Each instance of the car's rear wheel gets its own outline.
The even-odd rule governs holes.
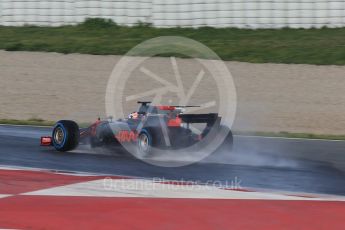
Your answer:
[[[137,141],[137,157],[140,158],[145,158],[149,156],[152,152],[152,136],[149,131],[145,130],[142,130],[138,136]]]
[[[53,145],[55,149],[62,152],[69,151],[74,149],[78,146],[79,142],[79,126],[73,121],[66,120],[62,120],[58,122],[57,122],[54,127],[52,137]]]

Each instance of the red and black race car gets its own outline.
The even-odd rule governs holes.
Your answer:
[[[53,128],[52,137],[41,137],[41,146],[53,146],[56,150],[64,152],[73,150],[80,144],[90,143],[92,147],[112,145],[121,147],[126,146],[130,146],[135,148],[138,156],[146,157],[155,149],[168,150],[175,150],[187,148],[203,141],[208,137],[208,141],[214,139],[220,131],[226,134],[217,149],[222,148],[227,150],[231,150],[233,142],[233,136],[231,130],[221,124],[221,118],[217,113],[201,114],[183,114],[183,110],[185,106],[156,106],[150,105],[150,102],[137,102],[141,105],[138,111],[130,114],[128,118],[114,121],[111,119],[103,121],[99,119],[89,127],[80,129],[76,122],[68,120],[62,120],[57,122]],[[196,123],[205,125],[201,132],[195,132],[191,126]]]

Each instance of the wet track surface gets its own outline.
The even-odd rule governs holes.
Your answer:
[[[175,168],[160,167],[151,165],[127,156],[102,154],[102,151],[81,150],[71,153],[59,153],[50,148],[39,146],[39,136],[44,135],[50,135],[50,128],[0,126],[0,166],[13,166],[30,167],[63,171],[76,171],[115,175],[122,175],[180,180],[188,180],[208,183],[212,181],[216,183],[229,184],[236,179],[242,187],[250,187],[300,192],[321,193],[345,195],[345,141],[332,141],[274,138],[251,137],[235,136],[234,151],[225,156],[220,157],[212,156],[201,162],[187,166]]]

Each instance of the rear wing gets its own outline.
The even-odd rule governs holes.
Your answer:
[[[211,113],[207,114],[180,114],[179,117],[183,122],[188,124],[191,123],[206,123],[208,127],[209,126],[213,126],[217,121],[217,123],[220,122],[221,118],[218,115],[218,113]]]

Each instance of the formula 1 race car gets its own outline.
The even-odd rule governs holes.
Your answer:
[[[41,137],[41,146],[53,146],[56,150],[64,152],[73,150],[80,144],[89,144],[93,147],[108,146],[106,145],[124,146],[129,144],[135,148],[140,157],[145,157],[149,156],[153,149],[168,149],[172,150],[186,148],[200,142],[212,132],[214,137],[220,130],[227,130],[226,135],[219,147],[227,150],[231,150],[233,142],[233,136],[230,129],[220,124],[221,118],[217,113],[201,114],[183,114],[184,108],[192,106],[156,106],[150,105],[150,102],[137,102],[141,105],[138,111],[131,113],[128,118],[114,121],[111,119],[103,120],[99,119],[89,127],[80,129],[76,122],[68,120],[62,120],[57,122],[53,129],[52,136]],[[195,123],[200,124],[206,124],[201,133],[195,132],[190,126]]]

